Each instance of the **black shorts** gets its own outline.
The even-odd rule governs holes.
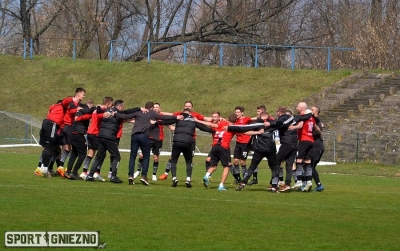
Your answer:
[[[59,126],[54,122],[50,120],[46,119],[45,119],[42,124],[42,127],[40,133],[40,141],[39,141],[42,146],[44,146],[46,143],[51,142],[55,145],[57,144],[59,139],[58,136]]]
[[[318,163],[319,163],[324,152],[324,146],[322,141],[318,140],[316,141],[315,141],[312,149],[311,158],[313,162]]]
[[[100,140],[99,137],[93,134],[89,134],[87,135],[88,149],[98,150],[100,144]]]
[[[231,164],[230,149],[225,148],[220,145],[217,145],[213,146],[209,154],[211,158],[210,162],[211,166],[217,166],[218,162],[220,161],[223,167],[231,166],[229,165]]]
[[[71,139],[72,127],[71,125],[64,125],[64,128],[62,130],[63,137],[63,141],[64,145],[71,145],[72,143]]]
[[[249,149],[248,147],[248,143],[242,143],[236,142],[236,143],[233,155],[234,157],[234,159],[246,160],[248,156]]]
[[[153,155],[158,155],[156,156],[160,155],[161,150],[162,146],[162,142],[163,141],[159,140],[150,139],[150,145]]]
[[[297,158],[300,159],[305,160],[309,160],[311,159],[311,155],[313,146],[314,143],[310,141],[300,141],[298,144],[298,149]]]

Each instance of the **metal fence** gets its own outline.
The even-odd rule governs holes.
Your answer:
[[[145,60],[150,63],[152,59],[185,64],[215,65],[220,66],[263,67],[280,66],[278,67],[289,68],[293,70],[297,68],[311,68],[331,70],[333,66],[332,61],[336,62],[335,66],[340,68],[340,62],[344,62],[346,57],[343,53],[356,50],[354,48],[338,47],[305,46],[287,45],[253,44],[200,43],[201,42],[162,42],[140,41],[131,41],[137,51],[144,48],[147,51]],[[71,49],[69,53],[74,61],[77,59],[77,44],[81,41],[57,39],[59,45],[55,46],[48,42],[51,52],[47,53],[46,40],[42,38],[41,47],[41,55],[64,56],[66,50]],[[109,41],[109,51],[105,52],[110,62],[117,60],[124,60],[130,55],[134,54],[131,50],[127,51],[123,48],[127,46],[119,41]],[[22,55],[24,59],[34,57],[34,44],[33,39],[24,39]],[[152,49],[161,46],[167,46],[170,48],[152,54]],[[93,47],[92,51],[99,50]]]

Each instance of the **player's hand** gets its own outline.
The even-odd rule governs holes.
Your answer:
[[[156,124],[157,121],[155,120],[150,120],[150,122],[152,125]]]
[[[145,108],[142,107],[140,108],[143,113],[145,113],[149,112],[149,110]]]
[[[183,120],[184,116],[183,115],[179,115],[175,118],[177,118],[177,120]]]
[[[268,121],[264,122],[264,126],[269,127],[270,126],[270,122],[266,122]]]
[[[113,116],[113,114],[109,112],[105,112],[104,114],[103,112],[103,118],[110,118],[108,117]]]

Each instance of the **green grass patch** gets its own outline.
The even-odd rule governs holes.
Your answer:
[[[76,87],[84,86],[87,90],[86,97],[94,99],[96,103],[100,103],[103,97],[111,95],[115,99],[123,99],[128,107],[143,106],[146,101],[160,102],[163,110],[168,111],[175,111],[183,109],[183,103],[187,100],[192,100],[196,111],[208,116],[214,110],[219,110],[225,118],[238,105],[245,106],[247,115],[254,116],[257,105],[264,104],[274,116],[276,108],[280,105],[290,106],[352,73],[348,70],[340,70],[328,72],[323,70],[295,70],[275,68],[214,67],[193,65],[171,64],[156,61],[135,63],[129,62],[114,62],[95,60],[81,60],[73,61],[69,58],[54,58],[36,57],[31,60],[24,60],[20,57],[2,56],[0,60],[0,77],[3,81],[0,96],[3,102],[2,110],[29,114],[37,118],[45,117],[48,107],[57,100],[73,94]]]
[[[123,179],[124,183],[72,181],[56,177],[49,179],[33,176],[40,152],[39,148],[14,148],[12,149],[1,149],[0,154],[2,161],[0,191],[0,231],[100,231],[101,242],[106,242],[108,250],[277,250],[284,248],[290,250],[398,250],[398,222],[400,222],[400,186],[399,179],[390,174],[398,171],[398,167],[357,164],[318,167],[325,188],[325,192],[274,194],[264,191],[271,177],[265,160],[260,166],[259,184],[246,188],[240,192],[234,191],[233,180],[230,176],[227,183],[228,192],[219,192],[217,188],[222,170],[215,173],[209,189],[204,188],[201,183],[201,179],[204,174],[204,157],[194,157],[193,189],[187,189],[184,185],[185,175],[183,159],[178,163],[178,187],[172,189],[170,180],[153,182],[147,187],[140,184],[133,186],[127,186],[127,174],[128,155],[123,153],[118,175]],[[158,174],[163,173],[167,158],[162,155]],[[362,169],[370,170],[363,175],[359,175]],[[387,169],[387,175],[383,176],[382,169]],[[5,244],[1,237],[0,246]]]

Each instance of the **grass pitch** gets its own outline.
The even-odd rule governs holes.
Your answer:
[[[308,250],[398,250],[399,246],[398,232],[400,219],[400,180],[394,176],[400,169],[396,167],[381,167],[365,165],[365,175],[356,174],[363,165],[343,165],[318,167],[326,191],[304,193],[296,192],[273,194],[265,190],[270,178],[270,172],[267,168],[266,161],[262,162],[258,185],[247,187],[241,192],[234,191],[233,180],[230,176],[227,183],[228,192],[217,191],[221,170],[214,174],[210,188],[204,188],[200,181],[204,174],[204,157],[194,157],[193,189],[189,189],[184,185],[185,177],[184,165],[181,159],[178,165],[178,188],[171,187],[171,180],[151,182],[149,187],[138,184],[129,187],[126,179],[128,155],[123,153],[119,174],[125,183],[72,181],[56,177],[49,179],[34,176],[33,172],[36,166],[40,148],[31,149],[3,149],[0,153],[2,164],[0,171],[0,231],[100,231],[100,240],[107,243],[106,250]],[[158,175],[164,171],[167,158],[162,156]],[[3,236],[0,246],[5,246]]]

